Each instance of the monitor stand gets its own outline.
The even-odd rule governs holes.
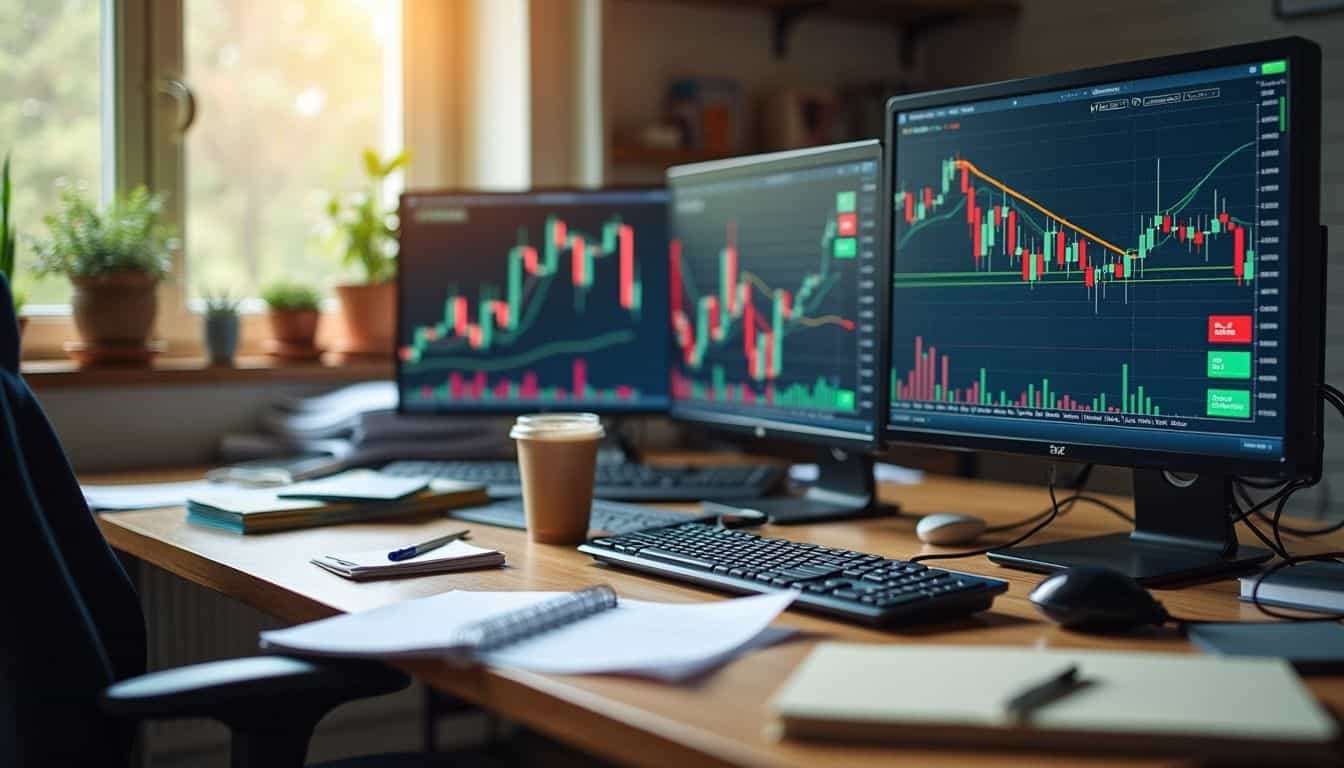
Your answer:
[[[1232,477],[1215,475],[1179,476],[1162,470],[1134,470],[1135,531],[992,551],[987,556],[997,564],[1039,572],[1049,572],[1077,566],[1100,566],[1122,571],[1143,584],[1152,586],[1222,575],[1249,568],[1270,558],[1269,550],[1238,545],[1232,518]]]
[[[836,521],[896,514],[899,510],[896,506],[882,504],[877,501],[874,473],[874,458],[865,452],[856,454],[836,449],[828,449],[820,452],[818,459],[819,474],[815,482],[802,495],[766,498],[750,502],[749,506],[768,515],[772,523],[781,525]]]

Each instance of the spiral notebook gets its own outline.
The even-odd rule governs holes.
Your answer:
[[[795,597],[789,592],[703,603],[669,604],[619,599],[610,587],[598,586],[572,593],[453,591],[261,634],[262,648],[296,655],[371,658],[446,658],[560,674],[625,673],[673,681],[694,676],[753,647],[781,640],[793,631],[769,626]]]

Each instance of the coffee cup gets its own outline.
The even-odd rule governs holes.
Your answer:
[[[605,433],[597,415],[589,413],[551,413],[519,416],[509,434],[516,442],[527,530],[532,541],[551,544],[578,544],[586,540],[590,519],[598,446]]]

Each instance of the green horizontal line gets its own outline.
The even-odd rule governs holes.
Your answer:
[[[935,279],[955,277],[984,277],[1002,275],[1012,275],[1021,274],[1019,269],[988,272],[984,271],[946,272],[901,272],[892,274],[894,279],[907,279],[912,280]],[[1219,270],[1225,271],[1230,269],[1229,264],[1219,266],[1206,266],[1144,267],[1142,272],[1212,271]],[[1071,275],[1082,274],[1081,270],[1073,269],[1066,273]],[[1049,274],[1057,275],[1062,273],[1057,270]]]
[[[635,332],[629,328],[589,338],[551,342],[515,356],[490,360],[467,357],[440,357],[425,359],[416,364],[407,364],[406,373],[415,373],[440,370],[484,371],[491,372],[521,367],[548,357],[589,352],[630,342],[635,339]]]
[[[945,287],[964,286],[1005,285],[1027,285],[1030,281],[1020,280],[1008,281],[919,281],[912,283],[904,283],[900,281],[894,281],[894,287],[901,288]],[[1160,278],[1127,280],[1103,280],[1101,284],[1142,283],[1184,283],[1203,282],[1236,281],[1236,276],[1229,277],[1203,278]],[[1082,281],[1076,279],[1038,280],[1030,283],[1037,285],[1082,285]]]

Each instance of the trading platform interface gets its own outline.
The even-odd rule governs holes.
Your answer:
[[[511,195],[473,194],[406,194],[402,200],[401,291],[398,361],[402,408],[408,411],[582,409],[619,412],[663,409],[667,404],[667,338],[666,193],[660,189],[583,192],[545,192]]]
[[[670,251],[671,314],[674,352],[672,387],[674,414],[748,426],[763,420],[781,422],[815,434],[873,435],[875,380],[877,220],[879,174],[878,149],[875,144],[862,159],[820,158],[810,166],[781,168],[770,163],[725,178],[712,174],[671,178],[673,232]]]
[[[1274,61],[898,113],[894,156],[891,429],[1186,452],[1254,459],[1282,458],[1286,270],[1288,94],[1287,61]]]

